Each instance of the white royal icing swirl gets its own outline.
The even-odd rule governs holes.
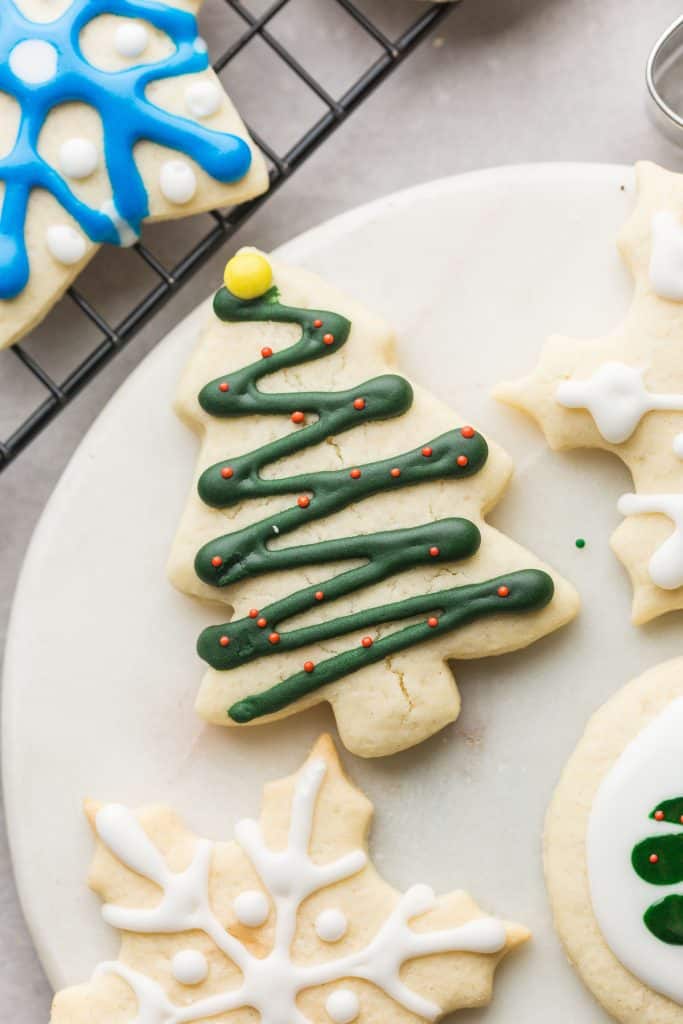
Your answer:
[[[602,781],[592,806],[587,834],[586,853],[592,906],[605,941],[620,962],[647,986],[683,1006],[683,976],[681,948],[661,942],[646,927],[642,916],[651,904],[674,892],[683,893],[683,886],[652,886],[640,878],[632,866],[631,857],[634,846],[660,829],[671,832],[676,826],[651,820],[649,816],[662,800],[679,795],[683,778],[683,699],[678,699],[643,729],[624,751]]]
[[[308,761],[299,775],[293,796],[288,844],[282,851],[267,847],[258,822],[249,820],[238,823],[235,836],[272,900],[276,912],[273,947],[265,957],[257,957],[216,918],[209,902],[209,876],[214,844],[199,839],[192,862],[181,872],[172,872],[134,814],[122,805],[105,805],[95,817],[98,837],[125,866],[154,882],[163,893],[157,907],[141,909],[107,904],[103,908],[104,921],[121,930],[145,934],[201,931],[241,970],[240,986],[210,995],[182,1007],[172,1004],[161,985],[120,961],[101,963],[95,974],[116,974],[131,987],[138,1001],[136,1024],[186,1024],[249,1007],[259,1013],[261,1024],[290,1024],[307,1021],[295,1003],[299,991],[353,978],[369,981],[408,1012],[432,1022],[442,1014],[439,1006],[407,986],[400,977],[403,964],[415,958],[457,951],[497,954],[506,946],[506,927],[498,919],[483,917],[453,928],[415,932],[407,922],[435,907],[435,893],[426,885],[416,885],[400,897],[388,917],[366,946],[322,963],[292,963],[290,952],[297,928],[299,908],[310,895],[356,875],[367,865],[366,854],[360,848],[320,865],[309,857],[315,807],[327,769],[325,760]],[[350,1010],[350,1002],[344,994],[339,1011]]]
[[[652,241],[649,273],[651,286],[658,297],[677,302],[683,301],[683,225],[677,215],[670,211],[659,211],[652,217],[651,233]]]

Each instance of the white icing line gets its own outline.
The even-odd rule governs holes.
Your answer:
[[[651,227],[652,243],[649,270],[650,283],[654,291],[659,297],[676,302],[683,301],[683,225],[677,215],[670,211],[659,211],[653,215]]]
[[[618,510],[625,516],[658,513],[667,516],[674,524],[675,528],[672,534],[654,553],[649,563],[649,573],[653,582],[662,589],[673,590],[683,586],[683,494],[649,494],[641,495],[629,493],[622,496],[618,502]]]
[[[683,411],[683,394],[659,394],[648,391],[643,381],[644,370],[635,368],[619,362],[606,362],[588,380],[572,380],[560,382],[556,390],[556,402],[568,408],[585,409],[590,412],[601,435],[609,443],[620,444],[628,440],[638,427],[642,418],[650,411]]]

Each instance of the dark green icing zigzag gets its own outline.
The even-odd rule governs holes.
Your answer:
[[[257,381],[269,374],[332,354],[347,342],[351,324],[343,316],[327,311],[282,306],[274,288],[258,300],[242,301],[223,288],[215,296],[214,309],[220,320],[299,324],[301,337],[288,347],[207,384],[198,395],[202,408],[212,416],[285,415],[298,411],[311,416],[311,422],[254,451],[210,466],[197,483],[201,499],[212,507],[225,508],[246,500],[288,494],[304,501],[207,544],[198,553],[194,564],[199,577],[210,586],[222,587],[263,574],[346,560],[362,560],[364,564],[259,609],[259,615],[206,629],[198,640],[199,655],[217,670],[229,670],[274,653],[306,648],[363,629],[424,615],[439,619],[434,628],[425,620],[405,626],[365,647],[359,646],[329,658],[233,705],[228,712],[235,721],[246,722],[281,710],[303,696],[375,662],[490,614],[537,610],[552,600],[552,578],[538,570],[521,570],[493,580],[406,599],[281,633],[284,622],[317,606],[321,590],[325,604],[422,564],[447,563],[474,555],[482,540],[476,525],[464,519],[450,518],[413,527],[284,548],[270,549],[269,542],[313,520],[323,518],[386,489],[397,490],[435,479],[463,479],[481,470],[489,451],[484,437],[469,429],[453,430],[395,458],[348,468],[274,479],[262,478],[263,467],[317,445],[364,422],[400,417],[413,404],[411,384],[397,375],[384,375],[342,392],[260,392]]]

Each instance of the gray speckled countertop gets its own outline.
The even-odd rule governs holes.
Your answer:
[[[465,0],[439,30],[293,178],[250,223],[237,241],[251,241],[266,249],[335,214],[383,194],[437,177],[498,164],[543,161],[631,162],[646,157],[679,169],[683,156],[656,132],[646,116],[643,71],[648,49],[655,38],[681,10],[677,0]],[[226,256],[222,253],[148,326],[143,333],[0,479],[0,629],[4,633],[16,579],[30,534],[54,485],[78,441],[119,384],[164,333],[212,290]],[[26,1024],[48,1019],[50,992],[32,948],[16,899],[6,842],[0,832],[0,1000],[3,1020]],[[243,56],[227,78],[229,89],[243,112],[260,111],[273,135],[287,141],[287,126],[299,113],[311,116],[308,98],[288,81],[268,80],[273,96],[263,98],[263,54],[255,48],[250,62]],[[337,4],[314,0],[294,0],[298,18],[282,29],[294,35],[296,25],[307,24],[307,38],[298,52],[305,57],[323,54],[327,38],[335,37],[333,66],[325,68],[330,87],[343,86],[368,56],[359,52],[360,40],[352,34],[346,51],[340,42]],[[134,284],[115,254],[99,255],[86,281],[91,294],[123,303]],[[365,0],[361,5],[374,17],[404,22],[414,0]],[[208,0],[203,32],[212,40],[224,9],[218,0]],[[0,409],[2,435],[20,413],[26,381],[17,378],[17,407]],[[60,334],[57,358],[68,359],[85,341]],[[44,329],[36,343],[44,354],[55,319]],[[14,372],[14,361],[1,357],[0,373]],[[165,237],[172,245],[175,229],[167,228]]]

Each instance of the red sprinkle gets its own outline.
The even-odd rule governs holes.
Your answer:
[[[390,470],[390,475],[394,478],[398,478],[401,476],[401,472],[400,468],[396,467],[395,467]]]
[[[323,322],[321,319],[317,319],[313,321],[313,325],[315,328],[319,328],[323,326]]]
[[[297,503],[300,508],[305,509],[310,505],[310,501],[309,497],[304,495],[297,498]]]
[[[229,637],[225,635],[222,635],[219,639],[219,643],[222,647],[226,647],[229,645],[230,641]]]
[[[437,546],[433,546],[429,548],[429,555],[432,557],[438,557],[440,554],[440,550]]]
[[[655,820],[660,821],[664,820],[665,816],[663,810],[659,810],[655,812],[654,816]]]
[[[365,399],[361,398],[356,398],[353,403],[353,407],[357,410],[360,411],[364,410],[366,405]]]
[[[365,649],[369,648],[373,645],[373,641],[371,637],[367,636],[362,639],[361,644]]]
[[[273,350],[270,346],[266,346],[261,349],[261,356],[264,358],[270,358],[273,354]]]
[[[506,585],[502,585],[498,587],[497,592],[498,596],[502,598],[506,598],[509,594],[509,589]]]
[[[277,645],[280,641],[280,635],[276,632],[274,632],[269,635],[269,642],[274,645]]]
[[[315,667],[315,666],[314,662],[310,661],[306,661],[303,666],[305,672],[309,673],[313,671]]]
[[[439,622],[438,618],[434,617],[430,617],[429,619],[428,617],[427,623],[429,627],[434,628],[438,626],[438,622]]]
[[[264,628],[267,624],[267,620],[266,618],[262,616],[262,617],[258,618],[256,623],[259,628]]]
[[[299,424],[303,422],[305,418],[305,414],[301,411],[296,411],[291,414],[291,421],[296,424]]]
[[[219,390],[224,393],[229,391],[230,390],[230,386],[228,382],[223,381],[219,385]]]
[[[229,479],[233,477],[234,473],[233,469],[230,467],[223,467],[221,470],[221,475],[223,479]]]
[[[333,334],[327,332],[323,337],[323,343],[326,345],[332,345],[335,339]]]
[[[468,425],[463,427],[460,432],[463,438],[470,439],[474,436],[475,433],[474,428]]]
[[[683,824],[683,815],[681,815],[680,819],[680,823]]]
[[[212,557],[211,562],[212,566],[216,567],[216,568],[220,567],[223,563],[223,559],[218,555]]]
[[[253,608],[249,610],[248,615],[251,618],[257,618],[258,614],[259,614],[258,609]]]
[[[349,475],[353,479],[359,479],[361,476],[361,470],[357,468],[355,468],[351,470]]]
[[[469,461],[466,455],[461,454],[457,459],[458,466],[463,467],[467,466]]]
[[[320,590],[316,592],[314,596],[317,601],[322,601],[324,598],[324,592]]]
[[[654,853],[650,855],[649,859],[650,863],[655,864],[659,862],[659,856]]]
[[[431,457],[433,453],[433,449],[429,446],[425,446],[422,450],[422,455],[425,457]]]

